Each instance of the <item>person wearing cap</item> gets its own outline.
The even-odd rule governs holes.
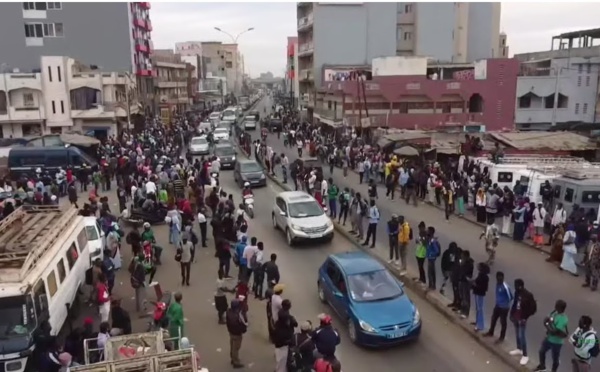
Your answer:
[[[292,364],[288,370],[302,372],[311,372],[315,361],[315,345],[311,337],[313,329],[312,324],[309,320],[300,323],[300,332],[295,334],[291,347],[290,360],[290,364]]]
[[[341,341],[338,332],[333,328],[331,315],[323,314],[319,314],[320,326],[312,333],[312,339],[319,354],[325,357],[334,357],[337,345],[339,345]]]
[[[273,294],[271,298],[271,307],[272,321],[274,325],[278,319],[278,314],[282,307],[283,298],[281,296],[285,287],[283,284],[276,284],[273,289]]]

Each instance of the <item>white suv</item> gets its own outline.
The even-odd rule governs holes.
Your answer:
[[[288,245],[292,246],[295,242],[306,240],[319,240],[332,241],[334,234],[334,225],[323,209],[315,199],[310,195],[301,191],[287,191],[279,194],[275,199],[275,203],[273,207],[272,218],[273,227],[284,231]]]

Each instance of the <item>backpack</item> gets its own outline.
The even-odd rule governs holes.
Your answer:
[[[249,263],[249,268],[251,269],[255,269],[259,265],[258,262],[258,252],[254,252],[252,256]]]
[[[311,338],[309,337],[304,341],[298,345],[298,334],[294,334],[294,346],[290,347],[289,356],[288,360],[287,367],[289,371],[298,371],[302,369],[303,363],[303,358],[300,349],[306,344],[311,341]]]
[[[589,351],[590,356],[594,358],[598,357],[600,353],[600,342],[597,335],[594,331],[589,331],[583,335],[582,336],[585,340],[589,334],[593,334],[594,336],[595,341],[594,345]]]

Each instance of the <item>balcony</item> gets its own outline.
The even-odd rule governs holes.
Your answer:
[[[105,109],[104,105],[100,104],[90,109],[84,110],[71,110],[71,117],[74,119],[78,118],[83,119],[111,118],[115,117],[114,111],[109,111]]]
[[[146,22],[143,20],[139,18],[134,18],[133,22],[134,26],[144,29],[146,29]]]
[[[86,72],[82,73],[75,72],[69,80],[69,89],[75,89],[83,87],[87,87],[95,89],[102,90],[103,78],[103,74],[99,72],[93,73]]]
[[[304,57],[309,56],[313,54],[314,46],[312,42],[308,42],[306,43],[300,44],[298,50],[298,56],[300,57]]]
[[[151,9],[151,3],[149,2],[138,2],[139,6],[145,9]]]
[[[153,30],[151,21],[149,19],[145,21],[146,25],[146,29],[147,31],[151,31]]]
[[[11,120],[16,121],[40,121],[46,118],[45,116],[43,108],[36,105],[26,106],[10,107],[8,114]]]
[[[104,110],[108,112],[113,112],[115,117],[122,117],[126,118],[128,115],[127,106],[126,102],[104,102]],[[134,102],[130,102],[130,106],[129,113],[131,114],[135,114],[139,112],[139,108],[138,104]]]
[[[297,30],[300,31],[307,31],[311,29],[313,25],[313,14],[311,13],[307,16],[303,17],[298,20],[298,26]]]
[[[136,40],[135,45],[135,50],[139,52],[146,53],[146,54],[150,52],[150,50],[148,46],[142,41],[140,41]]]
[[[118,73],[112,72],[114,73],[102,73],[102,84],[105,85],[133,85],[132,79],[128,77],[125,73]]]
[[[182,104],[188,104],[190,103],[190,99],[184,94],[177,95],[175,94],[171,94],[169,95],[160,95],[160,103],[164,105],[165,104],[171,105]]]
[[[144,68],[138,68],[136,71],[136,75],[139,76],[146,77],[150,77],[154,76],[154,71],[150,69]]]
[[[312,81],[314,80],[313,71],[309,69],[303,69],[305,70],[300,70],[299,81]]]
[[[186,88],[188,83],[186,78],[176,77],[169,78],[160,76],[160,77],[155,78],[155,85],[159,88]]]

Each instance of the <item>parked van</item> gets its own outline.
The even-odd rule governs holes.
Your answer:
[[[76,147],[69,146],[67,147],[25,147],[11,148],[8,155],[8,166],[10,177],[15,180],[24,174],[32,174],[38,168],[54,172],[60,168],[70,167],[74,170],[79,170],[84,163],[89,167],[94,167],[98,165],[96,160]]]
[[[564,175],[553,180],[554,198],[555,202],[561,202],[566,210],[571,213],[573,206],[576,204],[587,212],[591,209],[598,213],[597,209],[600,203],[600,170],[589,168],[577,171],[573,170],[566,173]]]

